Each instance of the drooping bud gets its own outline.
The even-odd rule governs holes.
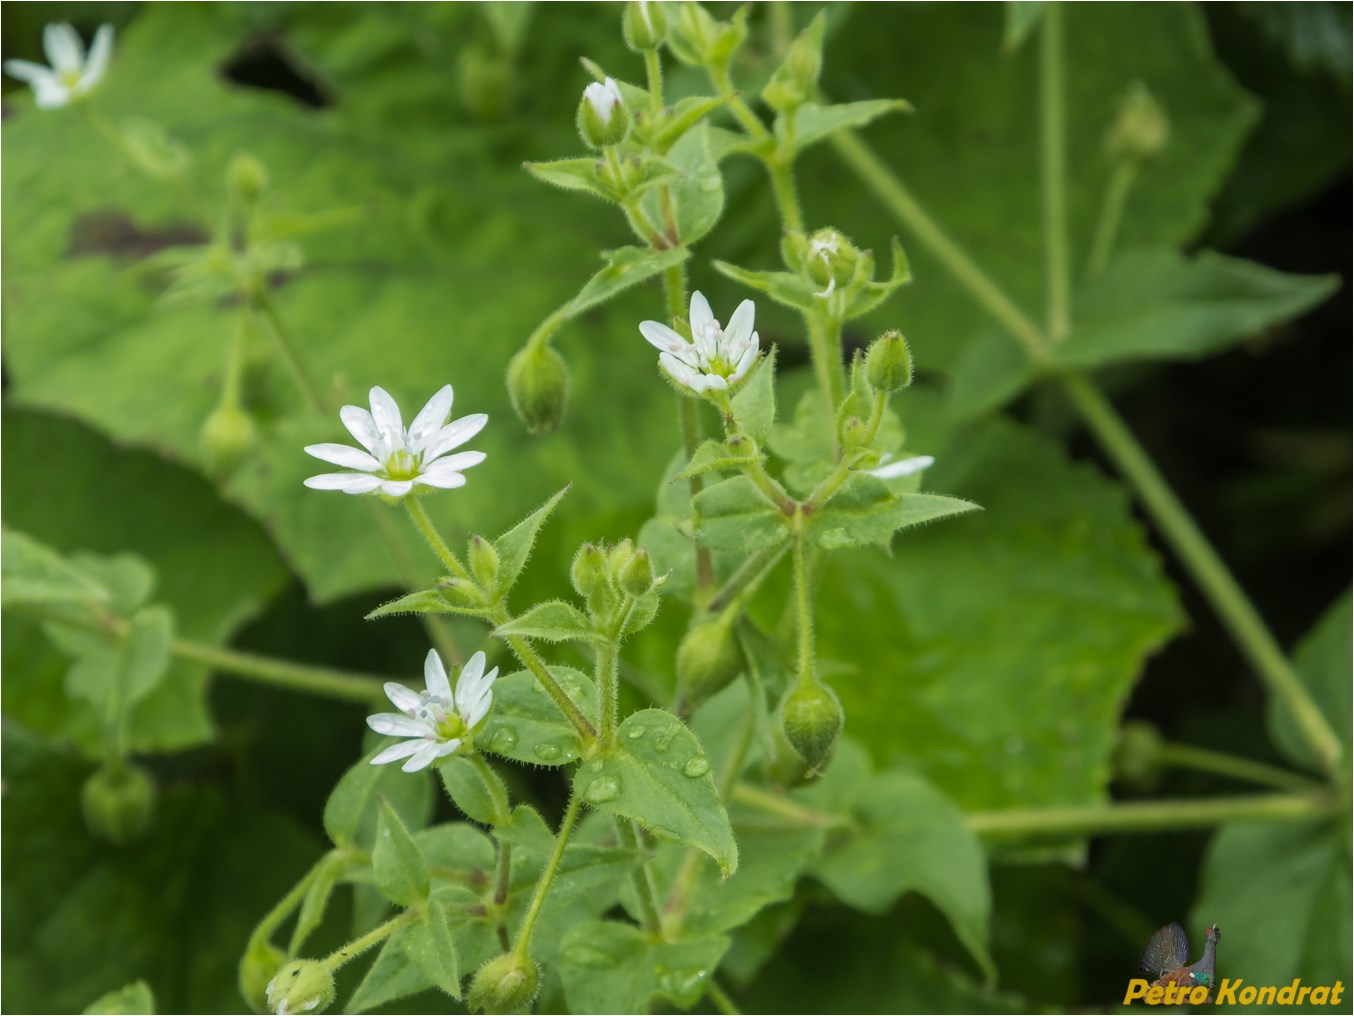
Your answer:
[[[1158,730],[1149,722],[1133,721],[1124,724],[1120,732],[1113,759],[1115,778],[1137,790],[1150,790],[1156,787],[1164,770],[1163,738]]]
[[[539,986],[539,970],[536,964],[528,958],[512,953],[506,953],[484,963],[475,973],[468,996],[469,1009],[490,1014],[509,1014],[525,1012],[535,999]]]
[[[323,1011],[333,1002],[336,992],[333,974],[324,964],[313,960],[299,960],[289,963],[280,970],[268,984],[266,989],[268,1008],[275,1012],[300,1013],[318,1013]]]
[[[542,434],[556,429],[562,420],[568,396],[569,378],[567,365],[560,353],[546,342],[530,343],[516,354],[510,362],[507,375],[508,391],[513,407],[532,434]]]
[[[869,349],[866,361],[866,370],[869,383],[875,390],[891,393],[907,387],[911,384],[913,375],[912,359],[905,339],[897,330],[891,330],[879,336]]]
[[[816,769],[828,758],[844,724],[844,715],[836,694],[826,684],[815,683],[796,683],[782,701],[782,727],[787,739],[811,770]]]
[[[499,555],[493,544],[478,535],[472,535],[468,542],[468,558],[471,572],[484,589],[492,592],[495,588],[499,564]]]
[[[141,768],[125,762],[107,764],[91,776],[83,786],[81,797],[83,815],[87,826],[93,834],[116,845],[124,845],[141,837],[149,826],[154,811],[156,788],[152,778]]]
[[[238,986],[242,996],[253,1011],[261,1013],[269,1011],[268,1000],[268,986],[274,979],[286,960],[283,952],[265,939],[250,943],[241,959],[238,971]]]
[[[1141,82],[1134,82],[1121,101],[1118,112],[1107,133],[1105,141],[1106,149],[1112,157],[1138,161],[1152,157],[1159,153],[1169,140],[1169,121],[1165,111]]]
[[[269,180],[267,170],[255,156],[246,152],[239,152],[230,160],[227,173],[227,182],[229,190],[247,203],[257,201],[268,188]]]
[[[607,581],[607,559],[601,548],[592,543],[585,543],[577,552],[571,566],[570,578],[575,591],[584,598],[589,597],[598,585]]]
[[[623,591],[633,597],[640,597],[651,591],[654,585],[654,577],[651,559],[646,549],[638,549],[619,572],[618,583]]]
[[[623,32],[627,44],[633,51],[642,52],[657,49],[662,42],[667,30],[666,16],[660,3],[655,0],[632,0],[627,4],[623,18]]]
[[[580,135],[587,146],[597,149],[617,144],[624,139],[629,129],[630,117],[621,92],[615,81],[609,77],[603,82],[592,82],[585,90],[578,109],[577,124]]]
[[[683,710],[689,711],[727,686],[742,672],[744,664],[743,654],[731,622],[716,618],[696,624],[685,636],[679,646],[676,661],[676,673],[678,700]]]
[[[257,428],[251,416],[237,404],[222,402],[205,420],[200,433],[200,444],[204,460],[209,471],[218,478],[230,475],[244,458],[257,445]]]

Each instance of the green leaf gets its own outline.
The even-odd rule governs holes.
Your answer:
[[[662,251],[632,246],[602,252],[606,266],[591,277],[569,305],[567,313],[572,317],[608,301],[627,289],[659,274],[669,268],[682,263],[689,257],[689,250],[681,246]]]
[[[579,758],[584,750],[578,732],[528,670],[499,677],[493,686],[494,701],[484,728],[476,736],[476,746],[506,758],[530,765],[565,765]],[[596,715],[596,691],[591,679],[575,669],[564,666],[550,666],[548,670],[585,716]]]
[[[692,499],[695,540],[706,546],[750,553],[782,543],[789,538],[785,515],[760,492],[750,477],[739,475],[722,481],[704,489]]]
[[[999,330],[987,329],[967,344],[952,372],[950,395],[951,411],[961,420],[989,413],[1000,408],[1019,395],[1040,376],[1040,371],[1016,339]]]
[[[288,956],[301,955],[305,942],[313,931],[320,926],[337,880],[350,863],[342,854],[331,853],[322,860],[319,871],[307,890],[301,904],[287,951]]]
[[[1003,7],[1005,19],[1002,46],[1004,52],[1013,53],[1020,48],[1038,25],[1042,18],[1045,4],[1042,0],[1014,0]]]
[[[815,389],[803,392],[797,404],[792,422],[778,423],[772,430],[769,446],[772,451],[786,461],[784,480],[791,491],[804,495],[809,493],[834,470],[837,464],[837,451],[834,445],[834,435],[838,429],[835,420],[828,415],[821,392]],[[892,410],[886,409],[878,432],[870,447],[881,456],[892,453],[896,458],[904,458],[916,451],[904,449],[904,432],[897,416]],[[853,379],[865,379],[853,369]]]
[[[387,602],[364,615],[366,620],[373,620],[384,617],[414,614],[455,614],[474,617],[483,617],[489,612],[487,607],[457,604],[450,601],[445,594],[443,587],[413,592]]]
[[[1251,262],[1205,252],[1189,259],[1170,249],[1127,250],[1114,258],[1104,273],[1079,296],[1071,336],[1054,350],[1058,364],[1086,368],[1142,360],[1191,360],[1215,353],[1234,343],[1295,317],[1328,298],[1341,284],[1338,276],[1304,276],[1282,273]]]
[[[134,1014],[152,1014],[156,1012],[153,994],[148,984],[142,979],[131,984],[102,996],[83,1010],[85,1016],[134,1016]]]
[[[406,950],[405,943],[412,930],[409,926],[397,930],[383,945],[375,960],[347,1003],[346,1008],[348,1012],[359,1013],[433,987],[434,983]]]
[[[388,803],[397,809],[408,827],[421,828],[430,818],[433,800],[428,780],[402,772],[396,765],[370,765],[370,760],[377,752],[377,748],[347,770],[327,800],[323,815],[324,829],[336,847],[355,847],[370,851],[375,843],[378,819],[382,805]]]
[[[713,96],[688,96],[677,101],[671,108],[670,112],[665,110],[653,137],[654,147],[661,152],[666,151],[681,137],[705,117],[724,103],[724,98]]]
[[[68,694],[90,703],[111,721],[121,724],[130,708],[151,693],[167,673],[174,625],[172,612],[165,606],[143,608],[132,617],[125,633],[111,642],[95,646],[75,660],[67,674],[65,685]]]
[[[815,284],[797,274],[783,271],[755,271],[742,268],[727,262],[716,260],[712,265],[722,274],[756,291],[765,293],[778,303],[791,308],[812,313],[820,311],[823,304],[822,298],[815,295],[821,290]]]
[[[979,506],[964,500],[940,495],[917,493],[894,494],[884,481],[866,473],[854,472],[823,507],[808,517],[807,532],[813,542],[827,550],[888,542],[893,533],[899,530],[979,510]]]
[[[575,607],[561,600],[554,600],[534,605],[507,623],[495,628],[494,635],[500,638],[513,635],[555,642],[571,640],[591,641],[596,634],[587,615]]]
[[[4,606],[8,608],[29,605],[101,603],[110,600],[110,592],[90,576],[75,567],[57,552],[22,533],[7,529],[0,536],[0,582],[4,588]]]
[[[675,716],[660,709],[645,709],[631,715],[619,726],[616,743],[580,768],[575,778],[576,790],[587,804],[600,810],[635,820],[660,839],[697,847],[715,860],[726,875],[737,869],[738,854],[729,820],[712,777],[710,763],[695,735]]]
[[[691,1008],[701,999],[707,981],[729,944],[723,936],[688,937],[675,942],[654,942],[634,926],[613,921],[591,921],[571,928],[565,937],[557,966],[571,1011],[587,1013],[623,1012],[648,1013],[652,1002],[663,998],[682,1008]]]
[[[499,562],[497,577],[500,599],[515,585],[530,556],[541,528],[562,499],[570,491],[570,486],[565,486],[521,522],[494,540],[494,547],[498,554]]]
[[[814,866],[814,874],[848,904],[871,913],[885,913],[904,892],[917,891],[928,897],[949,919],[958,937],[989,978],[996,977],[987,942],[991,902],[985,855],[975,835],[967,827],[962,810],[925,780],[901,771],[878,774],[863,791],[855,809],[862,828],[845,837]]]
[[[893,237],[890,241],[892,265],[890,276],[886,279],[877,281],[873,279],[865,283],[852,297],[846,309],[845,319],[850,320],[864,315],[874,310],[886,300],[900,287],[911,282],[912,278],[910,263],[897,237]]]
[[[372,863],[377,885],[382,894],[395,903],[404,906],[411,906],[427,898],[429,887],[429,875],[426,862],[418,845],[396,811],[387,802],[382,801],[378,818],[376,841],[372,851]]]
[[[599,175],[600,159],[589,157],[581,157],[539,162],[525,162],[522,167],[535,178],[553,186],[568,190],[586,192],[614,204],[618,200],[612,189],[603,182]]]
[[[752,374],[731,400],[734,417],[740,428],[755,441],[759,447],[765,444],[775,418],[776,409],[775,388],[775,369],[777,352],[775,347],[755,366]]]
[[[685,133],[667,153],[667,159],[682,173],[679,181],[671,190],[675,205],[676,227],[680,246],[675,250],[685,250],[705,236],[716,224],[723,212],[725,197],[723,180],[712,145],[709,122],[703,122]],[[663,216],[656,195],[649,193],[643,197],[643,205],[654,222],[663,222]]]
[[[436,768],[445,788],[455,805],[468,817],[487,826],[495,826],[507,820],[507,814],[499,814],[498,801],[507,801],[507,790],[497,773],[493,775],[494,786],[490,785],[478,766],[470,758],[459,756],[442,761]],[[496,682],[495,691],[496,699],[499,688]]]
[[[1354,651],[1351,647],[1351,595],[1347,590],[1325,612],[1314,627],[1297,646],[1293,656],[1294,667],[1300,679],[1344,746],[1344,763],[1349,763],[1351,739],[1351,691],[1350,672]],[[1267,700],[1268,724],[1272,739],[1290,761],[1305,768],[1320,769],[1320,762],[1305,739],[1282,699],[1272,695]]]
[[[738,440],[722,441],[707,439],[697,449],[683,469],[669,481],[674,483],[713,471],[728,471],[739,469],[744,464],[754,461],[754,456],[740,452],[747,452],[747,442]]]
[[[797,153],[825,139],[836,131],[861,127],[889,113],[912,111],[912,105],[905,100],[874,99],[824,106],[808,102],[795,110],[793,142]],[[777,122],[777,135],[784,141],[783,125]]]
[[[444,906],[436,900],[430,900],[421,914],[419,920],[410,927],[402,942],[406,954],[432,983],[454,998],[461,998],[459,959],[453,939],[448,915]]]

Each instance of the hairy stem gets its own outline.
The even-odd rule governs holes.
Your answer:
[[[472,585],[476,585],[468,570],[438,532],[416,495],[411,494],[403,499],[409,515],[420,533],[446,569],[455,577]]]
[[[514,954],[526,961],[529,957],[528,951],[532,934],[553,880],[558,872],[565,849],[574,830],[582,804],[582,798],[575,788],[571,795],[551,856],[535,887],[527,912],[524,917],[513,947]]]
[[[796,533],[793,548],[795,593],[798,619],[798,670],[797,679],[800,687],[810,687],[815,683],[814,664],[814,636],[809,577],[803,533]]]
[[[384,941],[400,928],[418,918],[419,910],[415,908],[408,908],[370,931],[330,954],[319,962],[332,973],[348,962]]]
[[[545,662],[535,651],[527,639],[519,635],[505,634],[497,636],[506,642],[521,662],[531,671],[543,688],[579,733],[585,742],[592,742],[598,733],[591,723],[582,713],[550,673]],[[497,628],[507,624],[513,619],[505,608],[499,605],[492,610],[487,619]]]
[[[311,411],[319,415],[325,414],[328,410],[328,402],[318,384],[311,375],[303,359],[297,344],[281,317],[269,293],[264,288],[250,295],[250,302],[265,326],[264,330],[272,342],[276,351],[287,367]]]
[[[600,745],[604,748],[609,747],[614,743],[618,709],[618,677],[617,670],[618,648],[616,640],[608,639],[599,644],[596,651],[596,679],[599,695],[598,737]]]
[[[655,887],[647,857],[631,874],[640,915],[641,928],[649,935],[659,935],[661,926]],[[646,852],[634,824],[631,820],[617,816],[615,822],[622,845],[642,856]]]
[[[219,672],[273,686],[339,700],[368,704],[380,698],[385,679],[377,676],[357,674],[325,667],[296,663],[240,651],[220,648],[186,639],[175,639],[171,644],[171,651],[184,659],[203,664]]]

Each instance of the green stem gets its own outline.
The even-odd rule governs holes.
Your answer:
[[[1087,267],[1087,276],[1094,277],[1104,272],[1113,249],[1126,200],[1136,178],[1138,162],[1123,158],[1116,163],[1109,181],[1095,231]]]
[[[468,570],[440,535],[417,497],[410,494],[403,499],[408,512],[416,527],[447,570],[455,577],[474,586],[474,581]]]
[[[615,640],[608,639],[598,644],[596,652],[596,680],[599,691],[599,715],[598,719],[599,743],[603,749],[610,747],[614,742],[618,711],[618,678],[617,669],[618,647]]]
[[[727,620],[742,613],[747,603],[779,562],[788,548],[784,541],[778,545],[761,550],[748,557],[725,583],[707,605],[706,609],[711,612],[720,611]]]
[[[409,908],[332,953],[319,962],[332,973],[348,962],[382,942],[403,926],[418,918],[420,912],[415,908]]]
[[[738,783],[733,786],[730,796],[731,802],[745,805],[787,820],[796,825],[812,827],[832,828],[849,825],[851,821],[845,816],[835,815],[806,807],[788,798],[745,783]]]
[[[276,930],[300,904],[313,883],[325,869],[334,851],[330,851],[320,858],[256,925],[249,939],[249,948],[269,941]]]
[[[1078,375],[1063,376],[1062,385],[1105,452],[1135,487],[1141,501],[1195,579],[1234,638],[1274,696],[1286,707],[1327,775],[1338,776],[1342,744],[1252,604],[1111,403],[1088,378]]]
[[[1070,331],[1070,279],[1067,237],[1064,54],[1061,4],[1046,4],[1041,24],[1040,74],[1041,124],[1041,178],[1043,195],[1044,233],[1048,314],[1048,335],[1053,343],[1061,342]]]
[[[472,751],[468,756],[480,776],[482,782],[493,801],[494,815],[494,826],[506,824],[511,819],[511,805],[500,778],[480,753]]]
[[[597,738],[597,731],[551,675],[545,662],[535,651],[528,640],[521,635],[496,635],[506,642],[521,662],[531,671],[543,688],[578,732],[586,744]],[[497,605],[488,616],[489,621],[497,628],[507,624],[513,619],[503,605]]]
[[[656,892],[647,858],[646,858],[632,871],[632,879],[640,915],[641,928],[648,934],[656,936],[660,933],[661,924],[657,902]],[[621,842],[626,847],[643,856],[645,852],[633,822],[628,819],[617,816],[615,822]]]
[[[374,498],[362,498],[377,534],[407,586],[415,588],[422,584],[419,567],[393,516]],[[431,614],[421,614],[419,618],[431,641],[436,647],[448,666],[461,666],[465,659],[451,632],[447,617]]]
[[[542,321],[532,333],[525,344],[525,348],[535,350],[546,343],[562,324],[569,320],[572,315],[568,312],[572,302],[565,304],[553,312]]]
[[[802,688],[811,687],[816,681],[814,670],[814,635],[808,570],[803,532],[796,532],[793,546],[794,579],[798,621],[798,685]]]
[[[184,659],[203,664],[223,673],[282,688],[367,705],[380,698],[385,678],[356,674],[319,666],[305,665],[239,651],[220,648],[184,639],[174,639],[170,647],[172,652]]]
[[[514,954],[522,960],[527,960],[530,940],[549,889],[558,871],[566,847],[575,827],[582,804],[582,798],[575,788],[571,795],[552,853],[537,883],[527,911],[521,924],[513,950]]]
[[[647,85],[650,102],[650,112],[655,122],[661,116],[663,107],[663,89],[661,60],[657,49],[644,50],[644,57]]]
[[[764,124],[751,109],[734,87],[726,68],[710,69],[710,78],[717,91],[744,130],[753,141],[763,142],[770,141],[773,137]]]
[[[706,982],[706,994],[718,1010],[725,1016],[741,1016],[741,1011],[726,992],[720,987],[712,975]]]
[[[843,396],[844,386],[840,338],[840,325],[836,327],[822,315],[814,313],[804,315],[808,328],[814,370],[825,404],[825,414],[832,444],[836,445],[835,423],[837,408]]]
[[[1282,768],[1220,752],[1183,744],[1168,743],[1161,745],[1160,758],[1166,765],[1200,771],[1283,790],[1299,791],[1315,789],[1316,784],[1309,778]]]
[[[275,349],[286,365],[311,410],[322,415],[327,412],[327,401],[320,388],[308,372],[296,343],[287,328],[266,289],[261,289],[250,296],[251,307],[256,310],[266,326],[265,330],[273,342]]]
[[[769,159],[766,163],[784,228],[801,232],[804,227],[802,213],[794,178],[792,159],[779,154]]]

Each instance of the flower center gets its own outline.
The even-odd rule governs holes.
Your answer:
[[[431,723],[439,740],[446,741],[454,739],[463,739],[466,733],[466,726],[459,711],[448,711],[449,703],[443,698],[426,694],[418,711],[418,717]]]
[[[389,479],[396,480],[410,480],[418,476],[420,471],[420,457],[416,457],[403,448],[389,455],[385,464],[385,471]]]
[[[82,73],[78,70],[67,70],[59,73],[58,77],[60,82],[68,89],[72,89],[79,83]]]

